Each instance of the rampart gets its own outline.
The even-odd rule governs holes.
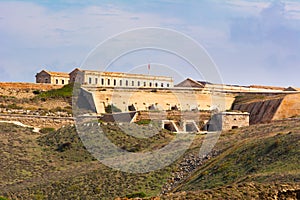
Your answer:
[[[256,101],[252,102],[247,102],[239,104],[234,104],[232,109],[236,110],[245,111],[250,113],[250,124],[253,124],[269,122],[273,120],[279,120],[294,117],[299,117],[300,115],[300,94],[287,94],[287,95],[273,99]]]
[[[93,98],[94,103],[97,113],[105,113],[105,106],[112,104],[119,109],[124,112],[129,111],[129,106],[133,106],[136,111],[149,110],[170,110],[175,107],[181,111],[204,110],[211,110],[217,108],[221,110],[225,110],[230,109],[232,104],[234,100],[234,95],[229,93],[213,92],[205,92],[200,89],[154,89],[141,89],[115,88],[105,88],[107,89],[92,87],[85,87],[85,92],[90,93],[89,97]]]

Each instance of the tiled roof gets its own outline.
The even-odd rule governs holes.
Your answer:
[[[69,77],[69,74],[64,72],[55,72],[44,70],[42,71],[44,71],[50,75],[53,76],[65,77]]]

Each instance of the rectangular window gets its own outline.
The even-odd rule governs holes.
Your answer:
[[[118,85],[117,84],[117,82],[114,78],[114,86]]]
[[[110,85],[110,79],[107,80],[107,85]]]
[[[120,86],[122,86],[122,80],[120,80]]]
[[[132,81],[132,86],[134,86],[134,81]]]
[[[64,85],[64,80],[62,80],[62,84]]]
[[[155,87],[158,87],[158,83],[155,83]]]
[[[167,84],[167,87],[169,87],[169,84]]]
[[[92,84],[92,79],[93,78],[89,77],[89,84]]]
[[[149,86],[152,87],[152,83],[150,81]]]
[[[104,78],[101,78],[101,85],[104,85]]]
[[[144,82],[144,87],[146,87],[146,82]]]
[[[161,83],[161,87],[164,87],[164,85],[165,84]]]
[[[56,79],[56,84],[58,84],[58,79]]]
[[[139,87],[140,85],[140,81],[139,80],[137,84],[138,84]]]
[[[128,86],[128,80],[126,80],[126,86]]]
[[[95,84],[98,84],[98,78],[95,78]]]

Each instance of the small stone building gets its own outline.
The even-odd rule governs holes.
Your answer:
[[[43,70],[41,72],[37,73],[35,77],[36,77],[36,83],[42,83],[58,85],[65,85],[69,83],[69,75],[68,73],[60,72],[54,72]]]
[[[234,129],[242,127],[249,126],[249,113],[247,112],[223,112],[215,114],[212,117],[206,125],[205,129],[208,131],[222,131]]]
[[[79,72],[83,71],[78,68],[76,68],[71,72],[69,73],[70,83],[79,82],[80,83],[83,81],[79,79],[81,77],[77,76]]]

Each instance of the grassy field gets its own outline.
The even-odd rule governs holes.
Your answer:
[[[69,126],[43,134],[33,133],[31,129],[19,127],[11,124],[0,123],[0,152],[1,156],[0,169],[0,196],[10,199],[112,199],[116,197],[157,196],[160,192],[162,187],[166,182],[179,167],[179,163],[183,160],[184,156],[170,166],[157,171],[141,174],[132,174],[113,170],[96,161],[82,144],[76,132],[75,127]],[[231,197],[238,199],[252,199],[261,199],[275,194],[279,195],[278,190],[283,190],[287,188],[300,188],[300,142],[300,120],[275,122],[270,124],[257,125],[229,131],[223,133],[214,148],[219,154],[201,165],[184,181],[177,186],[171,193],[160,197],[164,199],[227,199]],[[149,151],[161,148],[170,142],[175,135],[167,131],[162,131],[154,137],[147,139],[140,139],[121,133],[118,127],[111,125],[101,127],[109,133],[109,137],[117,146],[129,151]],[[197,155],[205,135],[197,135],[187,154]]]

